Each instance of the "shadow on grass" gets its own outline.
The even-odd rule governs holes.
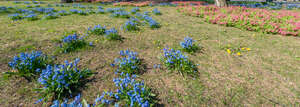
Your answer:
[[[69,94],[71,95],[65,98],[72,98],[76,96],[82,92],[83,90],[87,89],[87,85],[86,84],[90,82],[94,82],[96,79],[96,78],[94,75],[93,77],[86,79],[81,80],[79,85],[75,86],[72,87],[71,85],[71,90],[73,90],[72,94]],[[99,73],[95,72],[92,74],[95,75]]]

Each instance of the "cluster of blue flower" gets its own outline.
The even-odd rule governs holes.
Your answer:
[[[191,38],[187,36],[188,37],[185,37],[183,42],[180,42],[180,46],[182,47],[184,51],[189,52],[193,52],[197,51],[198,47],[194,44],[192,44],[196,41]]]
[[[29,8],[33,8],[33,6],[32,5],[28,5],[25,7]]]
[[[173,64],[177,64],[177,62],[183,62],[189,60],[187,59],[188,57],[183,54],[182,53],[180,50],[176,50],[167,48],[164,48],[163,51],[164,51],[164,55],[162,56],[164,56],[163,60],[164,58],[164,63],[168,64],[170,66],[177,66],[175,65]],[[183,65],[178,64],[181,66]]]
[[[14,20],[14,21],[23,19],[24,18],[22,14],[16,13],[14,14],[10,14],[9,17],[10,19]]]
[[[64,10],[61,10],[56,13],[60,16],[66,16],[70,14],[70,13]]]
[[[156,15],[161,15],[162,13],[156,8],[151,11]]]
[[[16,12],[16,13],[8,15],[10,16],[8,17],[15,21],[17,20],[26,19],[31,21],[39,19],[38,15],[41,14],[47,14],[44,17],[44,19],[53,19],[58,17],[60,15],[55,12],[56,10],[53,8],[35,7],[37,8],[27,9],[21,9],[15,8]]]
[[[299,3],[297,4],[288,4],[286,5],[286,9],[300,9],[300,4]]]
[[[117,78],[114,78],[113,81],[118,89],[114,92],[103,92],[103,94],[99,97],[95,99],[95,103],[94,105],[101,101],[102,104],[110,104],[115,103],[115,106],[119,106],[120,102],[125,102],[125,106],[124,104],[123,106],[137,107],[135,106],[148,107],[149,107],[152,100],[153,99],[150,98],[155,96],[151,93],[150,89],[145,86],[143,81],[137,81],[136,79],[136,75],[132,74],[135,73],[139,70],[140,62],[141,64],[140,60],[137,56],[137,52],[130,51],[129,49],[125,50],[120,51],[121,58],[116,58],[114,64],[113,62],[112,66],[116,66],[118,67],[116,75],[117,74],[121,74],[119,76],[121,77]]]
[[[105,13],[105,11],[103,7],[102,6],[98,6],[98,10],[97,8],[96,13],[103,13],[101,14]]]
[[[78,12],[78,10],[76,9],[70,9],[70,12],[73,14],[77,14]]]
[[[34,13],[34,11],[33,10],[25,9],[17,9],[16,13],[29,14]]]
[[[118,33],[118,31],[114,28],[108,29],[107,30],[105,26],[97,25],[93,27],[94,28],[89,27],[87,32],[91,34],[98,35],[103,35],[104,33],[104,37],[108,40],[120,40],[121,38],[121,37]]]
[[[54,12],[56,13],[49,13],[43,17],[46,19],[55,19],[59,17],[58,14],[59,13]]]
[[[115,85],[118,89],[114,92],[111,91],[107,92],[103,92],[102,95],[96,98],[93,105],[90,105],[83,101],[81,101],[80,94],[74,98],[72,102],[68,104],[68,100],[66,100],[60,104],[58,100],[55,100],[51,106],[52,107],[60,107],[58,106],[65,107],[82,107],[82,105],[84,105],[88,107],[93,106],[91,107],[95,107],[98,105],[109,105],[114,103],[114,107],[119,107],[120,102],[125,102],[125,105],[121,105],[123,106],[138,107],[136,106],[145,107],[150,107],[150,103],[151,97],[153,97],[150,90],[145,86],[143,81],[137,81],[136,79],[136,75],[131,76],[127,74],[123,76],[125,77],[124,78],[120,77],[121,78],[114,78],[113,81]]]
[[[73,101],[68,104],[68,99],[65,99],[64,102],[63,102],[60,104],[59,100],[57,100],[53,101],[53,104],[49,107],[85,107],[87,106],[83,106],[83,104],[81,102],[81,95],[80,94],[76,96]],[[86,105],[88,106],[86,107],[91,107],[87,104]]]
[[[65,64],[60,65],[56,65],[52,66],[53,65],[47,65],[46,69],[43,69],[38,80],[38,81],[43,87],[43,91],[41,92],[44,92],[45,96],[49,96],[50,94],[50,96],[54,93],[59,100],[62,95],[67,93],[72,94],[72,88],[76,88],[79,84],[80,85],[81,80],[85,79],[90,76],[92,75],[91,71],[87,69],[79,70],[77,66],[79,61],[78,57],[74,62],[68,62],[66,59]]]
[[[193,74],[197,72],[196,66],[188,59],[188,57],[183,54],[180,50],[176,50],[167,48],[164,48],[163,51],[164,51],[162,59],[163,64],[170,70],[176,70],[182,74],[182,75],[186,73],[187,74]]]
[[[20,1],[13,1],[13,3],[18,4],[23,3]]]
[[[72,5],[73,8],[78,8],[82,7],[82,4],[78,3],[75,3],[73,4]]]
[[[185,37],[183,42],[180,42],[181,47],[185,49],[189,49],[192,48],[194,40],[191,38],[187,36],[188,37]]]
[[[131,17],[133,18],[130,18],[127,22],[126,20],[125,24],[120,28],[126,31],[134,31],[139,30],[138,25],[139,20],[135,18]]]
[[[0,12],[7,12],[8,10],[6,6],[0,6]]]
[[[277,10],[279,9],[283,9],[283,7],[287,7],[285,8],[288,9],[300,9],[300,4],[298,3],[283,3],[278,2],[276,3],[267,3],[263,4],[261,3],[245,4],[232,4],[232,6],[238,6],[252,8],[264,8]],[[284,4],[286,5],[284,6],[283,4]]]
[[[138,106],[143,107],[150,107],[150,103],[149,101],[151,98],[150,94],[151,94],[150,90],[145,86],[143,81],[141,82],[136,80],[136,75],[129,76],[131,75],[126,74],[124,78],[120,77],[121,78],[114,78],[113,80],[115,84],[118,88],[114,94],[116,100],[119,101],[125,101],[127,105],[126,106],[134,107]]]
[[[63,44],[61,46],[60,50],[65,53],[77,50],[78,49],[85,47],[87,44],[85,40],[84,39],[85,36],[83,36],[79,37],[78,34],[74,33],[76,34],[65,36],[62,40]]]
[[[60,4],[56,3],[58,4],[53,4],[57,7],[70,7],[70,5],[66,4]]]
[[[109,40],[120,40],[121,38],[121,37],[118,33],[118,31],[114,28],[112,28],[107,30],[106,29],[104,37]]]
[[[91,9],[86,10],[82,10],[72,9],[69,11],[73,14],[86,15],[92,14],[95,13],[99,13],[97,10],[96,12],[93,10],[89,10]]]
[[[33,2],[25,1],[15,1],[12,3],[19,4],[23,3],[26,4],[31,4],[29,3],[36,4],[45,4],[45,2],[41,1],[31,1]]]
[[[130,12],[133,14],[134,14],[139,11],[141,10],[137,7],[134,7],[133,10],[132,8]]]
[[[29,9],[16,8],[18,7],[13,8],[13,9],[18,11],[15,12],[19,14],[12,14],[8,16],[13,20],[18,20],[28,18],[28,20],[35,20],[40,19],[37,17],[41,14],[45,14],[43,18],[46,19],[54,19],[59,17],[60,16],[65,16],[70,14],[70,13],[74,14],[85,15],[96,13],[104,13],[104,11],[102,7],[95,11],[93,10],[87,9],[89,10],[83,10],[71,9],[69,14],[69,11],[63,10],[58,11],[53,8],[39,7],[39,6],[34,8],[30,5],[27,5],[28,8],[31,8]],[[0,8],[0,12],[5,11],[7,11],[7,7],[1,6]],[[56,6],[60,6],[62,7],[66,6],[67,5],[61,4],[56,4]],[[52,7],[52,5],[50,4],[48,4],[48,7]],[[88,6],[89,8],[93,6]],[[83,5],[78,5],[81,6]]]
[[[36,4],[32,5],[26,5],[27,8],[40,7],[41,7],[40,4]]]
[[[67,43],[76,42],[76,41],[84,39],[82,38],[84,37],[79,38],[78,34],[74,33],[76,34],[66,36],[61,40],[65,43]]]
[[[175,7],[179,4],[174,4],[167,2],[163,2],[165,3],[160,3],[156,5],[161,6],[171,6]]]
[[[111,16],[114,17],[127,18],[129,18],[130,17],[128,12],[126,11],[116,11],[114,12],[113,12]]]
[[[67,7],[80,8],[84,9],[91,8],[89,9],[95,8],[93,6],[89,5],[83,5],[79,3],[73,3],[72,5],[68,4],[59,3],[55,3],[54,6],[59,7]],[[53,4],[48,4],[48,7],[53,7]]]
[[[145,14],[141,16],[143,17],[142,18],[149,24],[150,28],[159,28],[160,26],[160,24],[153,19],[153,18],[146,14]]]
[[[53,13],[56,11],[54,8],[46,8],[42,7],[39,7],[31,9],[36,12],[44,14]]]
[[[87,15],[88,13],[87,12],[83,10],[80,10],[76,12],[80,15]]]
[[[99,25],[97,25],[92,28],[89,27],[88,29],[88,33],[94,34],[97,35],[101,35],[105,34],[106,30],[106,27],[104,26],[102,26],[98,24]]]
[[[24,17],[24,18],[30,21],[38,20],[38,16],[35,14],[29,14],[25,16]]]
[[[20,53],[17,57],[16,55],[10,63],[9,61],[9,67],[10,67],[15,70],[17,70],[17,74],[26,78],[29,78],[33,76],[33,77],[39,74],[41,69],[45,68],[48,63],[49,65],[49,61],[47,56],[45,55],[40,51],[33,51],[30,53]]]
[[[114,78],[113,81],[116,87],[117,87],[116,91],[104,91],[101,96],[97,97],[95,100],[93,105],[90,105],[85,102],[85,100],[81,101],[80,98],[80,94],[74,98],[76,99],[69,104],[68,105],[67,100],[60,104],[58,100],[54,101],[52,106],[50,107],[57,107],[61,105],[61,107],[77,106],[81,107],[83,105],[89,106],[93,106],[94,107],[98,105],[103,105],[101,106],[108,105],[106,106],[113,104],[117,107],[121,104],[123,104],[120,106],[126,106],[135,107],[139,106],[144,107],[150,107],[150,104],[154,103],[152,99],[155,95],[153,93],[152,94],[150,89],[146,87],[143,81],[137,81],[136,78],[138,76],[127,73],[126,74],[126,70],[121,70],[118,70],[121,72],[119,76],[121,77]],[[113,65],[117,64],[119,69],[123,68],[125,66],[136,66],[138,65],[131,63],[134,62],[139,62],[137,57],[137,53],[129,50],[124,50],[126,51],[121,50],[120,55],[124,58],[119,58],[115,59],[117,60]],[[135,67],[129,67],[130,69],[126,69],[129,70],[136,70]],[[47,76],[48,80],[52,80],[51,76]],[[63,71],[64,70],[60,70],[59,72]]]
[[[120,51],[121,58],[116,58],[113,64],[111,65],[113,66],[117,66],[118,68],[116,72],[117,73],[123,73],[123,72],[125,73],[134,74],[139,72],[140,68],[141,61],[140,60],[137,56],[137,52],[134,52],[127,49],[128,50],[124,50]]]
[[[107,12],[112,13],[119,11],[124,11],[124,8],[107,8],[106,10]]]
[[[30,4],[30,2],[29,1],[25,1],[22,3],[26,4]]]

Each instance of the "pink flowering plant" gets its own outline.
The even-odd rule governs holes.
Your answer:
[[[179,6],[178,11],[184,13],[184,14],[198,17],[203,18],[206,20],[204,21],[214,24],[218,24],[220,25],[234,27],[251,31],[256,31],[273,34],[289,35],[298,36],[300,35],[300,13],[298,12],[287,10],[273,10],[261,9],[241,7],[237,6],[225,7],[219,8],[221,7],[211,6],[183,6],[185,7],[180,7]]]

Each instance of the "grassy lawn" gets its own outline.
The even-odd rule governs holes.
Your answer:
[[[134,32],[126,32],[119,29],[128,19],[116,18],[112,18],[109,13],[103,14],[93,14],[85,16],[75,15],[63,16],[57,19],[47,20],[28,21],[24,20],[18,21],[13,21],[8,18],[8,14],[0,13],[0,71],[3,72],[9,71],[8,62],[16,55],[21,52],[29,52],[33,50],[40,50],[49,55],[55,56],[56,62],[60,63],[66,60],[81,58],[80,67],[86,67],[97,73],[94,77],[93,81],[88,83],[82,90],[82,95],[88,102],[93,103],[94,99],[105,90],[114,90],[114,85],[112,80],[115,76],[113,70],[110,65],[119,54],[120,50],[129,49],[138,52],[138,55],[146,65],[146,72],[137,77],[144,80],[146,84],[152,88],[158,97],[160,106],[191,106],[195,107],[204,106],[227,106],[231,107],[238,106],[299,106],[300,96],[300,38],[296,37],[265,34],[205,23],[201,18],[186,16],[176,11],[176,7],[164,7],[157,6],[153,7],[141,7],[141,12],[150,11],[155,8],[161,11],[162,15],[151,15],[155,20],[161,24],[161,28],[155,29],[151,29],[147,26],[142,26],[140,31]],[[180,48],[180,43],[187,35],[198,41],[196,43],[203,47],[202,51],[192,54],[186,54],[194,63],[198,64],[199,77],[191,78],[181,76],[175,72],[169,71],[164,68],[160,69],[154,69],[152,65],[161,63],[159,58],[163,53],[162,49],[167,46],[171,48]],[[87,37],[87,41],[94,43],[94,47],[63,54],[58,54],[54,52],[58,46],[58,42],[66,32],[76,31],[81,33],[85,33],[88,27],[93,26],[98,24],[103,25],[109,28],[115,27],[119,32],[121,36],[125,38],[123,41],[107,41],[96,35],[91,35]],[[1,78],[0,83],[0,105],[5,106],[41,106],[34,104],[40,94],[33,90],[39,87],[36,81],[29,82],[23,78],[17,77],[12,77],[8,79]],[[233,54],[228,54],[224,48],[229,45],[232,47],[247,47],[251,49],[240,56]],[[1,6],[12,6],[13,2],[0,2]],[[68,10],[72,8],[68,7],[54,7],[57,9],[63,9]],[[104,8],[113,7],[109,5],[103,5]],[[134,7],[126,7],[127,11]]]

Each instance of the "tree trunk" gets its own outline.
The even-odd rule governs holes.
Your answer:
[[[227,5],[227,0],[215,0],[215,5],[219,7],[226,7]]]

